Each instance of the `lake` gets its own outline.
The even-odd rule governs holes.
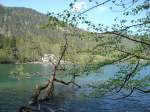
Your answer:
[[[56,85],[56,96],[48,102],[44,102],[40,105],[44,108],[48,110],[48,108],[54,108],[52,109],[62,108],[66,110],[66,112],[150,112],[150,96],[149,94],[145,94],[138,92],[136,92],[131,96],[127,98],[118,100],[113,100],[111,95],[110,97],[106,96],[99,98],[84,98],[79,95],[81,94],[79,93],[88,91],[88,89],[85,85],[89,83],[92,83],[98,81],[104,81],[106,80],[113,75],[117,71],[117,67],[115,65],[111,65],[105,67],[102,72],[92,73],[91,74],[87,76],[84,75],[76,80],[83,88],[78,88],[70,86],[68,87],[69,86]],[[43,84],[46,79],[47,81],[48,75],[46,74],[50,74],[50,66],[48,65],[36,64],[24,64],[25,71],[31,74],[37,73],[37,77],[36,75],[30,78],[19,80],[14,79],[10,74],[10,72],[17,65],[9,64],[0,64],[0,112],[17,112],[18,108],[21,106],[27,105],[27,104],[29,100],[32,95],[33,89],[36,83],[41,84]],[[147,69],[141,70],[140,74],[150,74],[150,66],[148,66]],[[41,74],[45,75],[44,77],[40,75]],[[118,95],[119,96],[114,96],[116,97],[120,96]]]

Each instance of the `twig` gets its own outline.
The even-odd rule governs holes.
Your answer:
[[[120,98],[113,99],[116,100],[123,99],[128,97],[132,95],[135,89],[136,88],[129,88],[131,89],[129,94],[126,95]]]
[[[135,42],[140,43],[145,45],[150,46],[150,43],[143,41],[132,38],[131,38],[128,36],[127,36],[115,31],[110,31],[112,32],[108,32],[98,33],[101,34],[113,34],[127,39]]]
[[[107,0],[101,3],[99,3],[96,5],[80,13],[79,13],[77,17],[78,17],[87,12],[95,8],[105,4],[111,1],[112,0]]]
[[[150,58],[148,57],[141,56],[130,52],[119,49],[116,48],[115,50],[119,51],[126,54],[133,56],[139,59],[150,60]]]
[[[133,88],[144,93],[150,93],[150,92],[149,88],[148,90],[143,90],[139,88],[135,87]]]
[[[80,88],[81,88],[81,86],[77,84],[72,80],[68,82],[62,81],[64,80],[59,80],[55,78],[55,81],[62,84],[67,85],[73,84]]]

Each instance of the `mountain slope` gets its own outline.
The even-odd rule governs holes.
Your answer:
[[[59,56],[61,47],[62,49],[63,41],[63,37],[64,29],[68,30],[73,28],[74,27],[70,27],[72,26],[66,25],[67,27],[58,30],[51,26],[48,27],[43,29],[40,27],[48,23],[49,17],[32,9],[20,7],[7,7],[0,5],[0,63],[8,63],[13,62],[11,63],[22,62],[26,62],[39,61],[44,54],[52,53],[56,55],[54,56]],[[71,55],[75,58],[79,57],[79,58],[85,57],[81,55],[84,51],[86,56],[85,60],[87,59],[88,55],[87,51],[93,50],[92,48],[97,44],[94,40],[95,35],[96,36],[102,36],[99,34],[95,33],[89,34],[91,33],[78,28],[74,28],[75,29],[76,30],[75,34],[71,36],[68,36],[68,42],[69,46],[68,51],[70,56]],[[99,43],[103,42],[102,40],[106,41],[106,42],[110,40],[106,37],[108,37],[113,39],[114,37],[110,35],[105,35],[103,39],[99,38]],[[130,41],[126,39],[123,39],[121,43],[127,44],[129,47],[129,44],[133,46],[134,44]],[[81,40],[82,37],[81,36],[83,35],[76,34],[76,31],[77,32],[81,32],[85,33],[85,39]],[[75,55],[75,53],[78,53],[78,56]],[[76,37],[81,37],[80,39]],[[80,59],[76,60],[80,61]]]
[[[63,40],[62,35],[63,37],[63,29],[61,30],[54,29],[54,28],[50,26],[47,28],[43,29],[40,27],[48,23],[48,21],[49,17],[32,9],[20,7],[7,7],[0,5],[0,63],[13,62],[24,62],[37,61],[46,53],[53,53],[57,55],[59,54],[60,48],[62,46]],[[84,45],[82,41],[76,38],[72,37],[70,37],[68,41],[71,45],[72,43],[73,49],[74,49],[78,48],[82,46],[83,47]],[[66,27],[65,29],[69,28],[70,27]],[[81,29],[76,29],[79,30]]]
[[[59,40],[61,35],[62,35],[62,32],[59,31],[59,32],[51,27],[44,29],[40,27],[48,23],[48,21],[49,17],[44,14],[40,13],[35,10],[27,8],[21,7],[7,7],[0,5],[0,34],[9,37],[44,37],[42,38],[46,37],[52,40],[53,41],[57,41],[59,37]]]

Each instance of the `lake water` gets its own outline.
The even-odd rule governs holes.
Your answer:
[[[150,95],[136,92],[130,97],[126,98],[127,99],[113,100],[111,98],[112,96],[108,97],[96,98],[84,98],[79,95],[80,92],[87,92],[85,91],[89,89],[84,86],[85,85],[94,82],[99,81],[103,81],[107,79],[113,75],[117,70],[117,68],[114,64],[110,66],[106,66],[103,70],[103,72],[97,73],[93,73],[87,76],[83,76],[76,81],[84,87],[80,89],[78,88],[74,88],[71,86],[67,87],[69,86],[56,85],[56,96],[48,102],[42,102],[41,107],[46,109],[53,108],[53,109],[62,108],[66,110],[66,112],[150,112]],[[43,76],[35,76],[28,79],[21,80],[17,80],[11,77],[10,72],[17,65],[5,64],[0,64],[0,112],[17,112],[18,108],[21,106],[27,105],[28,102],[32,93],[34,87],[36,83],[41,84],[46,80],[48,76],[46,74],[50,74],[49,66],[47,65],[33,64],[24,64],[25,71],[26,71],[31,74],[38,73],[36,74],[40,73],[44,75],[44,79]],[[150,74],[150,66],[146,69],[141,71],[141,74]],[[118,95],[119,96],[114,96],[116,97],[120,96]]]

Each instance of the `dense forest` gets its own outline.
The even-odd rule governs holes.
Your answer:
[[[26,62],[41,61],[41,57],[45,54],[53,53],[54,54],[58,54],[58,52],[57,52],[61,45],[63,40],[62,39],[63,29],[58,29],[53,28],[52,26],[47,28],[45,28],[48,22],[49,17],[47,15],[43,14],[31,9],[26,8],[6,7],[5,7],[1,5],[0,8],[1,13],[0,14],[0,63],[14,63],[19,62],[23,63]],[[79,39],[74,36],[75,37],[70,37],[70,45],[74,47],[72,48],[76,51],[84,50],[88,50],[84,48],[90,48],[94,42],[91,42],[87,40],[85,41],[89,43],[85,43],[83,40]],[[83,30],[79,29],[76,30],[83,32]],[[64,29],[68,29],[67,27]]]

